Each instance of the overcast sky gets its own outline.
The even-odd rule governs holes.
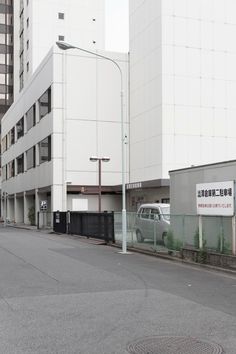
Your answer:
[[[128,4],[129,0],[106,0],[106,50],[116,51],[121,52],[128,52],[129,48],[129,38],[128,40],[129,35],[128,14]]]

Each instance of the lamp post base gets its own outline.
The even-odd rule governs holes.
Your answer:
[[[116,253],[124,255],[129,255],[134,253],[127,251],[123,252],[125,251],[119,251]]]

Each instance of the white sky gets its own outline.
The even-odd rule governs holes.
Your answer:
[[[128,52],[129,48],[129,25],[128,14],[129,0],[106,0],[106,50],[122,52]]]

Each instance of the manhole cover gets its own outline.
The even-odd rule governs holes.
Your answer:
[[[152,337],[148,337],[141,339],[129,344],[127,347],[127,351],[131,354],[223,354],[223,349],[219,345],[199,340],[195,338],[187,337],[163,336],[156,336]]]

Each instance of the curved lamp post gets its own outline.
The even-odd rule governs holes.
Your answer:
[[[121,90],[120,94],[121,100],[121,126],[122,160],[122,252],[120,253],[127,254],[127,233],[126,200],[125,177],[125,150],[126,136],[124,133],[124,124],[123,101],[123,95],[124,97],[123,88],[123,76],[121,68],[118,63],[114,60],[108,57],[86,49],[78,47],[62,41],[55,42],[59,48],[63,50],[73,49],[77,49],[84,52],[101,58],[109,61],[113,63],[118,69],[120,74]]]

